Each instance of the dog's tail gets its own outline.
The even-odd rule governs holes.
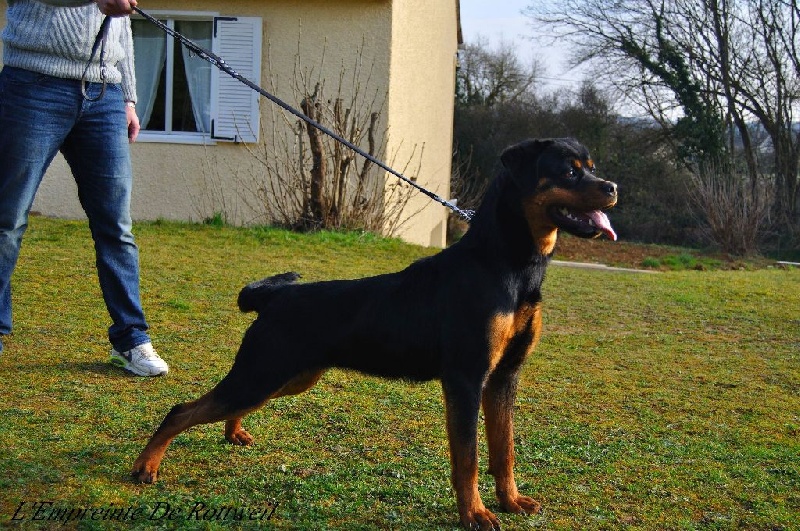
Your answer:
[[[249,284],[240,291],[237,302],[239,308],[242,312],[261,311],[266,305],[274,292],[283,286],[293,283],[302,276],[294,271],[281,274],[269,277],[263,279]]]

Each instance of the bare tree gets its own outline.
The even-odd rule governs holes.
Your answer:
[[[527,67],[521,63],[513,46],[506,42],[502,42],[495,48],[490,48],[485,41],[480,39],[474,43],[467,44],[459,53],[460,66],[457,75],[457,99],[460,104],[471,105],[476,104],[491,107],[497,104],[513,102],[532,94],[531,90],[542,69],[541,63],[535,61]]]

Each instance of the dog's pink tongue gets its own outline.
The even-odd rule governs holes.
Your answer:
[[[617,236],[611,225],[610,220],[604,212],[597,210],[588,213],[588,215],[596,227],[604,233],[607,237],[613,241],[617,241]]]

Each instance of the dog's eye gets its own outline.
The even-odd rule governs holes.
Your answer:
[[[582,172],[579,168],[571,167],[568,175],[568,179],[573,180],[577,180],[582,176]]]

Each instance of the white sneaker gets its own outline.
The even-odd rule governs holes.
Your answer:
[[[163,359],[159,357],[152,345],[153,344],[149,342],[123,352],[119,352],[112,348],[110,363],[140,376],[160,376],[168,373],[168,365]]]

